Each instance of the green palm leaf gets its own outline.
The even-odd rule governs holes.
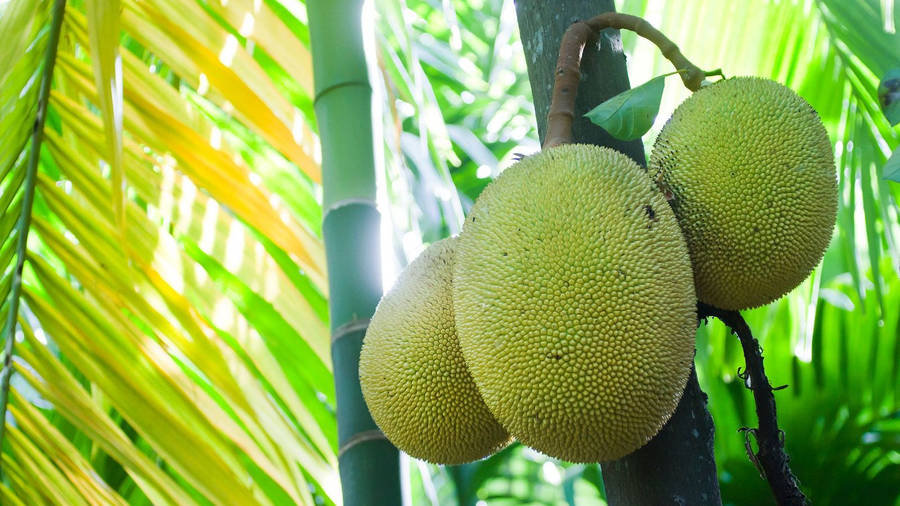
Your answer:
[[[5,3],[0,9],[0,22],[12,45],[0,55],[0,77],[3,81],[0,203],[3,207],[0,285],[7,322],[4,376],[11,381],[0,464],[4,479],[0,493],[14,503],[99,504],[306,504],[338,502],[334,393],[324,299],[327,290],[318,201],[320,169],[315,157],[316,132],[304,97],[312,93],[308,45],[288,27],[298,19],[260,3],[126,2],[57,3],[60,23],[51,27],[52,6],[46,1]],[[38,102],[47,105],[43,143],[28,141]],[[27,177],[29,145],[34,147],[34,177]],[[25,267],[21,285],[15,269],[20,260]],[[49,47],[54,68],[41,59]],[[48,93],[39,98],[42,81]]]

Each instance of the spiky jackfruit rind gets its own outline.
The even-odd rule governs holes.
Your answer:
[[[363,395],[375,422],[393,444],[413,457],[439,464],[459,464],[480,459],[494,453],[508,443],[510,437],[492,416],[482,400],[468,372],[457,342],[451,298],[452,265],[456,238],[449,238],[432,244],[402,272],[395,285],[380,301],[366,334],[360,356],[359,373]]]
[[[615,150],[585,145],[562,145],[521,160],[488,185],[471,210],[460,237],[454,273],[453,298],[460,344],[470,371],[491,412],[517,440],[548,455],[573,462],[594,462],[616,459],[640,447],[656,434],[675,410],[691,369],[696,324],[694,287],[687,250],[673,213],[644,170]]]
[[[768,79],[742,77],[721,81],[697,91],[678,107],[656,140],[650,159],[650,173],[671,197],[671,203],[685,236],[694,266],[696,288],[699,300],[723,309],[738,310],[764,305],[782,296],[802,282],[821,259],[831,238],[837,210],[837,182],[832,147],[820,118],[812,107],[789,88]]]

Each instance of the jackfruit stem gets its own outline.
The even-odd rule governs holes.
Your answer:
[[[609,28],[630,30],[652,42],[659,48],[664,56],[675,66],[685,86],[692,91],[698,90],[703,80],[708,74],[692,63],[682,54],[677,46],[662,33],[640,17],[608,11],[586,21],[578,21],[571,25],[564,35],[560,45],[552,98],[548,114],[547,133],[542,149],[572,142],[572,125],[574,118],[575,100],[581,75],[580,66],[584,48],[588,41],[597,37],[603,29]]]
[[[589,39],[596,35],[591,27],[585,23],[580,21],[571,25],[564,34],[561,44],[556,68],[553,92],[548,114],[547,131],[543,149],[572,142],[572,127],[577,89],[581,78],[580,66],[583,49]]]

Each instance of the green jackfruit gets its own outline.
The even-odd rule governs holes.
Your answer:
[[[784,295],[804,280],[821,259],[832,235],[837,209],[837,182],[831,143],[818,115],[804,100],[788,88],[771,80],[747,77],[724,80],[698,90],[678,107],[655,141],[650,160],[650,171],[669,198],[685,236],[694,267],[697,296],[704,302],[723,309],[737,310],[764,305]]]
[[[470,371],[490,411],[517,440],[551,456],[574,462],[592,462],[616,459],[640,447],[656,434],[675,410],[692,367],[696,321],[696,300],[687,248],[671,208],[643,169],[617,151],[586,145],[562,145],[521,160],[488,185],[471,210],[459,239],[453,282],[453,300],[460,345]]]
[[[433,243],[402,273],[395,285],[380,301],[366,334],[360,356],[359,372],[362,392],[375,422],[393,444],[413,457],[440,464],[460,464],[488,456],[507,444],[510,437],[491,415],[481,398],[468,372],[458,344],[451,298],[452,265],[456,238],[450,238]]]

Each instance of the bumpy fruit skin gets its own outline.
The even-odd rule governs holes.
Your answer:
[[[451,299],[452,265],[456,238],[435,242],[405,269],[394,286],[380,301],[364,339],[359,367],[362,392],[375,422],[393,444],[413,457],[440,464],[460,464],[488,456],[507,444],[510,437],[491,415],[481,398],[469,374],[458,345]]]
[[[685,236],[693,263],[698,299],[722,309],[737,310],[765,305],[787,293],[804,280],[821,259],[831,237],[837,210],[837,180],[831,144],[818,114],[792,90],[771,80],[747,77],[724,80],[696,92],[676,109],[656,140],[650,159],[650,173],[672,197],[671,203]]]
[[[645,171],[624,155],[609,149],[583,145],[563,145],[530,156],[509,168],[485,189],[468,215],[459,242],[454,272],[453,299],[461,348],[472,375],[492,413],[516,439],[548,455],[573,462],[592,462],[616,459],[640,447],[658,432],[674,411],[691,369],[694,347],[696,301],[687,249],[672,211]]]

